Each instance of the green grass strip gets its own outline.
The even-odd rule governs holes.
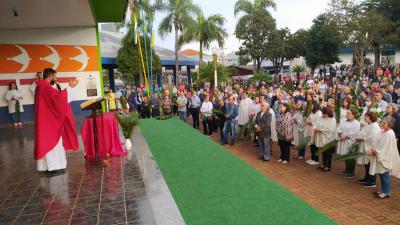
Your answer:
[[[333,220],[315,209],[307,203],[264,175],[211,140],[178,119],[160,120],[148,119],[150,120],[141,120],[140,128],[157,162],[169,188],[187,225],[264,225],[271,224],[275,225],[286,224],[301,225],[336,224]]]

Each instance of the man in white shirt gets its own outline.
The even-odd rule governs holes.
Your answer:
[[[202,115],[202,122],[204,131],[204,135],[207,135],[209,138],[212,134],[212,129],[213,129],[212,125],[213,119],[212,114],[213,106],[211,102],[209,100],[209,96],[208,94],[205,98],[205,99],[201,106],[200,111]]]

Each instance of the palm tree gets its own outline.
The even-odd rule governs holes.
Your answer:
[[[209,49],[212,41],[218,41],[219,47],[223,47],[224,43],[224,38],[228,36],[227,32],[223,27],[225,19],[222,15],[216,14],[217,15],[212,15],[206,18],[202,15],[198,17],[196,21],[195,21],[186,29],[184,34],[181,35],[179,42],[180,45],[191,42],[191,41],[195,41],[199,42],[199,61],[200,67],[203,63],[203,48]]]
[[[238,0],[235,4],[234,11],[234,15],[236,16],[241,12],[243,12],[245,14],[241,19],[246,16],[252,14],[256,11],[261,11],[268,12],[268,8],[272,8],[276,10],[276,5],[274,1],[272,0],[254,0],[254,2],[253,3],[248,0]]]
[[[202,15],[200,7],[193,3],[192,0],[168,0],[163,9],[168,14],[161,21],[159,28],[159,33],[162,38],[167,34],[172,32],[172,29],[174,29],[175,37],[175,64],[176,74],[179,70],[179,60],[178,56],[179,52],[179,33],[185,30],[191,23],[193,17]]]
[[[140,30],[140,27],[144,27],[146,23],[147,24],[152,24],[155,12],[161,10],[163,7],[162,0],[155,0],[153,4],[148,0],[129,0],[128,5],[129,3],[129,7],[131,14],[131,20],[127,23],[123,22],[117,25],[118,29],[122,27],[127,27],[130,31],[132,28],[133,32],[127,34],[127,39],[135,40],[137,38],[137,34]],[[136,50],[138,57],[138,67],[140,72],[139,75],[139,83],[143,85],[144,76],[143,78],[143,73],[140,61],[139,47],[137,46]],[[136,46],[136,42],[132,41],[132,45]],[[144,17],[141,16],[143,12]],[[145,36],[145,34],[142,35]]]

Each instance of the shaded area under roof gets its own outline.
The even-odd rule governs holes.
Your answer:
[[[121,42],[125,34],[115,32],[105,31],[100,31],[100,41],[102,61],[102,65],[114,65],[117,63],[115,62],[118,52],[121,47]],[[161,47],[155,45],[154,49],[156,53],[160,58],[160,62],[162,66],[166,66],[166,67],[175,65],[175,52],[171,50]],[[182,54],[179,54],[179,66],[194,66],[199,64],[198,62]]]

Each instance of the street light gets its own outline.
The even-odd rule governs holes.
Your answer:
[[[214,87],[215,89],[218,85],[217,76],[217,65],[218,53],[218,49],[215,47],[214,47],[210,50],[212,51],[214,66]]]

